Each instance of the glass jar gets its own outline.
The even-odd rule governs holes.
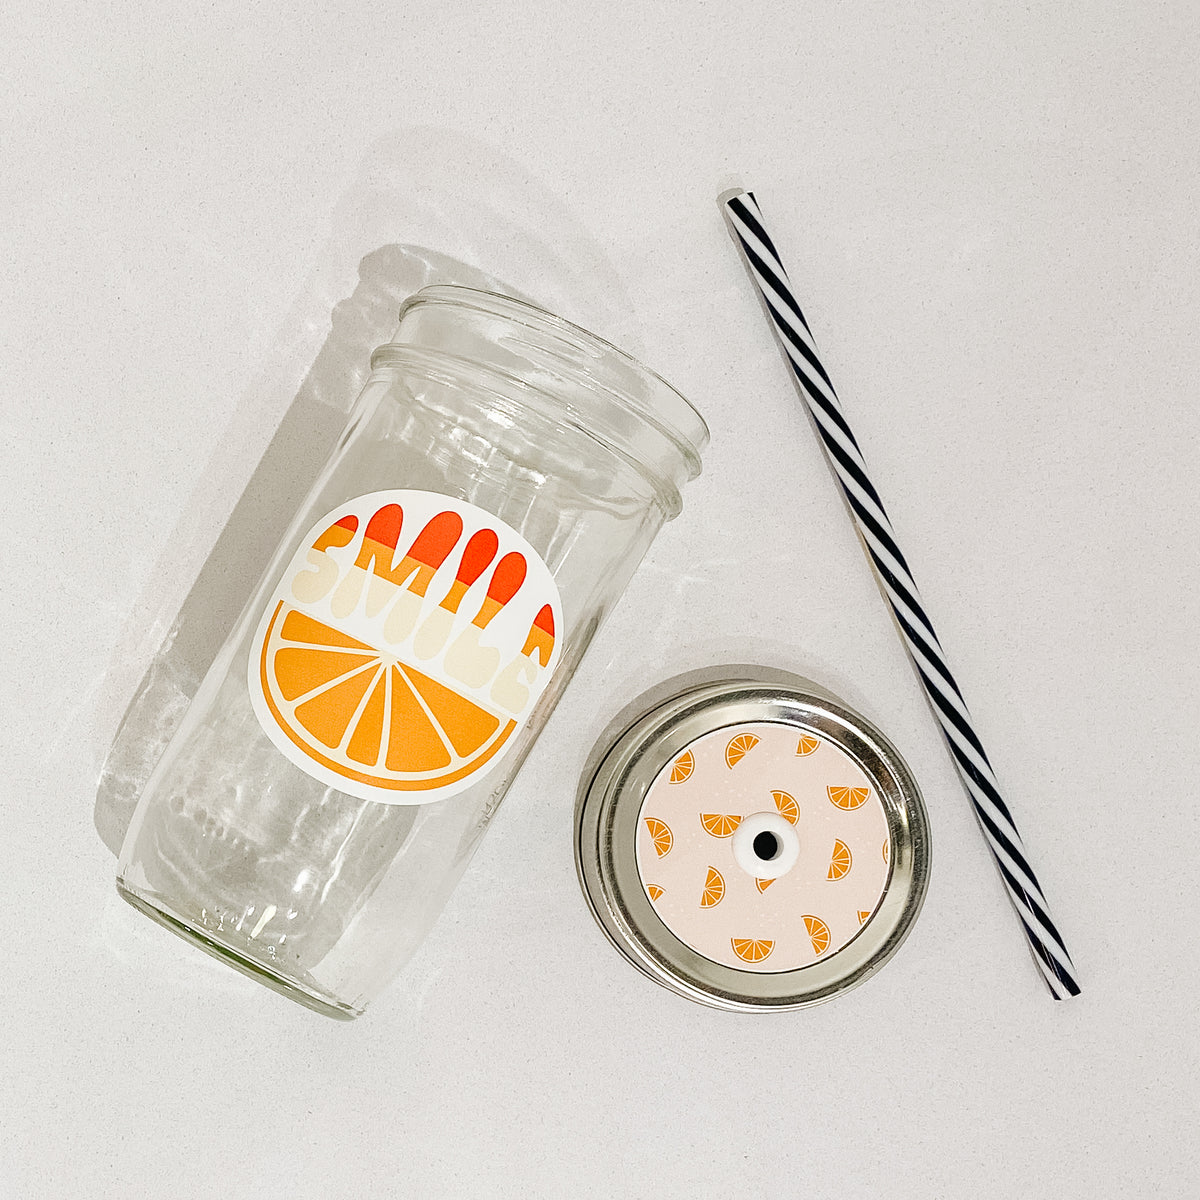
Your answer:
[[[458,287],[427,287],[403,306],[396,338],[372,355],[372,370],[337,449],[318,478],[148,782],[124,843],[117,889],[136,908],[261,981],[320,1013],[354,1018],[397,972],[435,920],[562,689],[660,527],[680,511],[682,486],[697,475],[709,432],[699,414],[661,378],[592,334],[520,301]]]

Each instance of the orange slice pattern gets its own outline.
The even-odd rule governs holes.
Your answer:
[[[830,932],[826,923],[818,917],[804,914],[803,919],[811,939],[814,952],[819,956],[829,948],[830,942]]]
[[[795,826],[799,818],[799,809],[794,797],[785,791],[775,790],[771,793],[778,811],[791,825]]]
[[[883,860],[886,864],[889,860],[890,839],[885,839],[882,845],[881,851]]]
[[[649,897],[652,901],[657,901],[664,893],[664,889],[656,885],[651,884],[646,886]]]
[[[827,790],[830,801],[838,808],[847,811],[856,810],[865,803],[869,795],[869,789],[860,787],[840,787],[830,786]]]
[[[671,851],[673,844],[673,836],[668,824],[656,818],[645,818],[645,823],[649,832],[656,855],[661,858]]]
[[[676,759],[672,767],[669,779],[670,784],[679,784],[685,782],[693,773],[695,766],[694,754],[690,751],[686,751]]]
[[[725,885],[723,877],[715,868],[710,866],[707,875],[706,884],[702,894],[700,908],[710,908],[719,904],[725,895]]]
[[[713,837],[722,838],[730,837],[735,831],[742,821],[742,815],[714,814],[701,814],[700,818],[703,829]]]
[[[658,771],[637,815],[636,859],[643,896],[651,883],[666,891],[653,910],[680,942],[707,959],[749,973],[795,971],[830,960],[874,921],[887,890],[889,868],[878,856],[890,826],[874,780],[837,740],[807,728],[779,723],[740,721],[675,744],[659,761]],[[790,858],[799,837],[797,869],[778,874],[779,863],[732,855],[742,839],[762,828],[773,830]],[[674,844],[670,857],[658,862],[642,821],[651,815],[671,828]],[[681,786],[671,784],[672,774],[687,777]]]
[[[744,961],[754,963],[764,961],[771,953],[775,944],[772,940],[741,939],[732,938],[731,944],[735,954]]]
[[[827,876],[827,880],[838,880],[844,878],[851,869],[852,857],[849,847],[841,839],[835,839]]]
[[[411,666],[280,602],[264,636],[259,663],[260,680],[266,704],[282,732],[306,755],[343,778],[392,790],[427,790],[447,785],[475,772],[501,748],[516,727],[516,721],[498,716]]]
[[[806,756],[815,752],[819,747],[821,743],[817,737],[806,734],[802,734],[799,739],[796,754],[798,756]]]
[[[757,745],[760,739],[752,734],[742,734],[731,739],[725,749],[725,763],[731,770],[751,750]]]

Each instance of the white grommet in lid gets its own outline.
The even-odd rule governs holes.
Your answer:
[[[744,818],[732,836],[731,849],[735,862],[750,878],[758,880],[775,880],[787,874],[797,863],[800,853],[800,842],[794,825],[778,812],[758,812]]]

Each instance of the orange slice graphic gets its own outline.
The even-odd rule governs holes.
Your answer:
[[[820,747],[820,741],[817,737],[803,733],[799,738],[796,756],[806,756],[815,752]]]
[[[676,759],[672,767],[669,779],[670,784],[677,784],[685,782],[692,775],[695,765],[695,759],[691,751],[686,751]]]
[[[647,891],[649,896],[652,901],[657,901],[664,893],[664,889],[656,885],[651,884],[647,886]]]
[[[885,839],[882,845],[881,852],[884,863],[887,863],[889,859],[889,851],[890,843],[889,839]]]
[[[785,791],[773,790],[772,794],[777,810],[790,824],[795,825],[799,817],[799,809],[794,797]]]
[[[835,840],[827,876],[827,880],[838,880],[842,878],[850,871],[852,863],[852,856],[848,846],[840,838]]]
[[[804,914],[803,919],[811,939],[814,951],[818,956],[826,951],[830,944],[830,932],[826,923],[818,917]]]
[[[407,664],[280,602],[271,618],[259,660],[260,681],[268,709],[288,739],[313,760],[342,778],[395,791],[423,791],[445,786],[479,771],[500,749],[516,728],[516,721],[490,711]]]
[[[776,880],[772,878],[772,879],[755,879],[755,885],[760,894],[765,892],[765,890]]]
[[[725,885],[722,875],[714,868],[709,866],[705,887],[703,891],[700,903],[700,908],[709,908],[718,905],[725,896]]]
[[[830,786],[827,790],[830,801],[840,809],[850,811],[861,807],[869,797],[869,789],[860,787],[840,787]]]
[[[860,926],[871,916],[870,911],[864,910],[859,910],[857,914]]]
[[[735,954],[745,961],[754,963],[763,961],[770,955],[774,947],[774,941],[770,940],[740,939],[732,938],[731,944]]]
[[[725,838],[731,836],[736,830],[742,819],[741,815],[715,814],[700,814],[701,823],[706,832],[717,838]]]
[[[727,766],[731,769],[751,750],[758,744],[759,738],[751,734],[743,734],[733,738],[727,745],[725,753],[725,759]]]
[[[649,832],[656,855],[661,858],[671,851],[673,844],[673,836],[668,824],[656,818],[645,818],[645,823]]]

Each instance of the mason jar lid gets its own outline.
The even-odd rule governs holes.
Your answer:
[[[625,957],[656,982],[700,1003],[737,1011],[798,1008],[822,1002],[863,982],[896,952],[918,914],[926,891],[930,848],[925,810],[914,779],[896,749],[871,723],[807,680],[764,668],[735,668],[714,679],[690,677],[618,725],[617,735],[603,739],[581,784],[576,824],[576,862],[584,894],[600,926]]]

